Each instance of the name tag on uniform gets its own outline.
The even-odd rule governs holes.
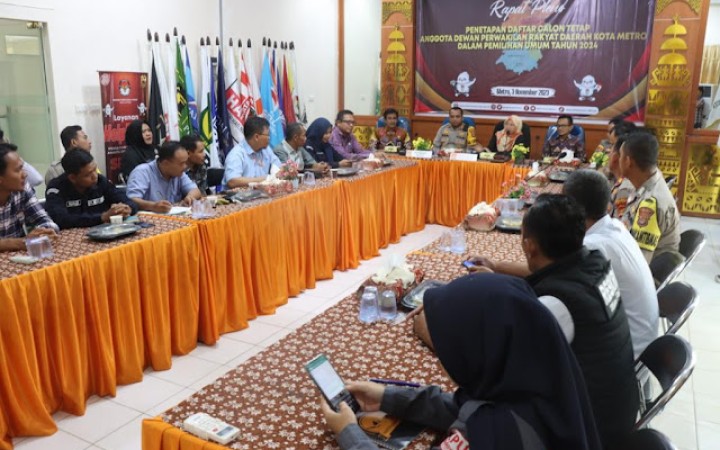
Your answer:
[[[88,200],[88,206],[91,206],[89,207],[100,205],[104,203],[105,201],[104,196],[101,196],[101,197],[94,199],[92,199]]]
[[[80,207],[81,205],[81,200],[77,199],[79,200],[70,200],[66,202],[66,207],[70,208],[73,207]]]
[[[452,434],[441,443],[440,448],[442,450],[469,450],[470,448],[468,441],[465,438],[458,430],[454,430]]]

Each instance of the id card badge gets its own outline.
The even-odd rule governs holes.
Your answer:
[[[458,430],[454,430],[452,434],[445,439],[440,445],[440,450],[469,450],[470,448],[468,441],[465,438]]]

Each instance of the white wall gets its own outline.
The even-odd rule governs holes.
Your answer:
[[[93,152],[102,168],[104,156],[98,70],[147,71],[149,62],[145,36],[147,27],[164,35],[175,27],[188,38],[195,79],[199,80],[198,54],[200,37],[210,35],[213,41],[220,33],[218,0],[126,0],[118,3],[104,0],[0,0],[0,18],[38,21],[47,23],[51,104],[57,114],[52,135],[57,136],[59,129],[70,124],[81,124],[93,141]],[[337,109],[338,49],[337,0],[272,0],[272,6],[249,0],[224,0],[224,42],[229,38],[252,38],[258,77],[260,68],[259,54],[262,37],[295,42],[301,93],[305,100],[309,120],[322,116],[333,119]],[[55,143],[55,155],[60,156],[61,146],[58,138]]]
[[[241,38],[244,44],[249,37],[253,44],[254,57],[258,78],[261,67],[260,50],[263,37],[268,37],[274,41],[294,41],[295,47],[300,92],[306,106],[308,120],[311,121],[318,117],[326,117],[332,122],[337,112],[338,60],[338,15],[337,0],[273,0],[265,3],[251,0],[224,0],[223,5],[223,31],[226,43],[229,38]]]
[[[720,27],[717,25],[720,24],[720,2],[710,4],[710,7],[706,31],[705,40],[705,45],[716,45],[720,44]]]
[[[381,48],[381,0],[345,0],[345,15],[344,19],[345,31],[345,107],[360,115],[375,115],[378,82],[379,56]]]

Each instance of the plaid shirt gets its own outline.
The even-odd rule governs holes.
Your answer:
[[[0,207],[0,238],[12,238],[23,237],[34,228],[50,228],[58,232],[59,228],[49,217],[35,196],[33,189],[26,183],[25,190],[18,192],[12,192],[6,204]]]
[[[195,182],[198,188],[203,195],[207,194],[208,189],[207,172],[207,165],[204,163],[194,169],[196,170],[188,169],[186,173],[194,183]]]

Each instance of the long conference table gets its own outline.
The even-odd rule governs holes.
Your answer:
[[[302,186],[296,193],[251,203],[218,207],[214,218],[199,220],[146,215],[142,219],[155,225],[131,237],[107,243],[90,242],[81,229],[63,231],[54,246],[55,257],[26,267],[9,261],[13,253],[0,253],[0,450],[12,448],[11,437],[49,435],[58,430],[51,416],[56,410],[82,416],[89,396],[115,396],[116,386],[141,381],[144,369],[169,370],[172,356],[192,352],[198,341],[211,345],[223,334],[244,328],[258,315],[269,314],[305,289],[314,288],[316,280],[332,278],[332,271],[356,268],[361,260],[377,256],[381,248],[398,241],[402,235],[423,229],[426,222],[456,226],[476,202],[496,199],[508,184],[525,175],[529,169],[501,163],[398,159],[388,168],[347,178],[319,179],[315,186]]]

